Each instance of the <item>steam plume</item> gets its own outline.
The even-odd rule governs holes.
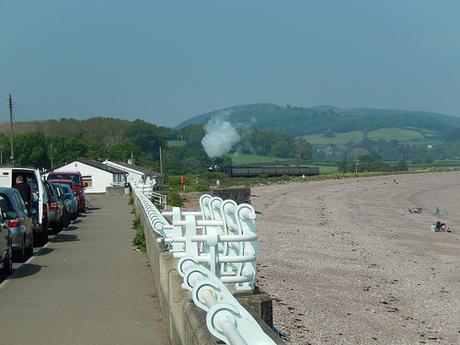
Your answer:
[[[239,142],[240,137],[236,130],[230,122],[224,120],[223,116],[218,116],[210,119],[210,121],[206,124],[204,128],[206,132],[205,136],[201,142],[205,151],[210,158],[220,157],[229,152],[233,145]]]

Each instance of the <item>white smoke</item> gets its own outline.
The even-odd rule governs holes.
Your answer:
[[[234,145],[240,141],[240,137],[236,130],[230,122],[224,120],[223,116],[218,116],[211,118],[204,128],[206,133],[201,142],[205,151],[210,158],[220,157],[229,152],[233,145]]]

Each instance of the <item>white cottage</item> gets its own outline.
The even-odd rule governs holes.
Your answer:
[[[164,185],[164,176],[159,173],[136,165],[131,163],[126,163],[118,161],[112,161],[106,160],[102,163],[111,167],[124,171],[127,175],[126,179],[128,183],[141,182],[146,182],[154,180],[157,187],[160,187]]]
[[[126,179],[127,173],[124,171],[102,163],[98,161],[87,159],[76,159],[59,167],[54,169],[53,171],[77,171],[81,173],[84,185],[86,183],[85,193],[105,193],[107,187],[122,186],[126,183]]]

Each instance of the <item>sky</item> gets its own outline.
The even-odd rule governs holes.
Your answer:
[[[7,98],[11,92],[15,106],[15,120],[20,121],[65,117],[82,118],[105,116],[129,119],[139,118],[159,125],[172,127],[195,115],[240,104],[270,103],[308,107],[324,104],[342,107],[366,107],[432,111],[460,116],[460,1],[456,0],[230,0],[164,0],[122,0],[0,0],[0,121],[8,121]]]

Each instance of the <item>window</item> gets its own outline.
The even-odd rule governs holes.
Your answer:
[[[86,175],[88,176],[82,176],[83,185],[87,187],[88,188],[92,188],[92,176],[90,175]]]

